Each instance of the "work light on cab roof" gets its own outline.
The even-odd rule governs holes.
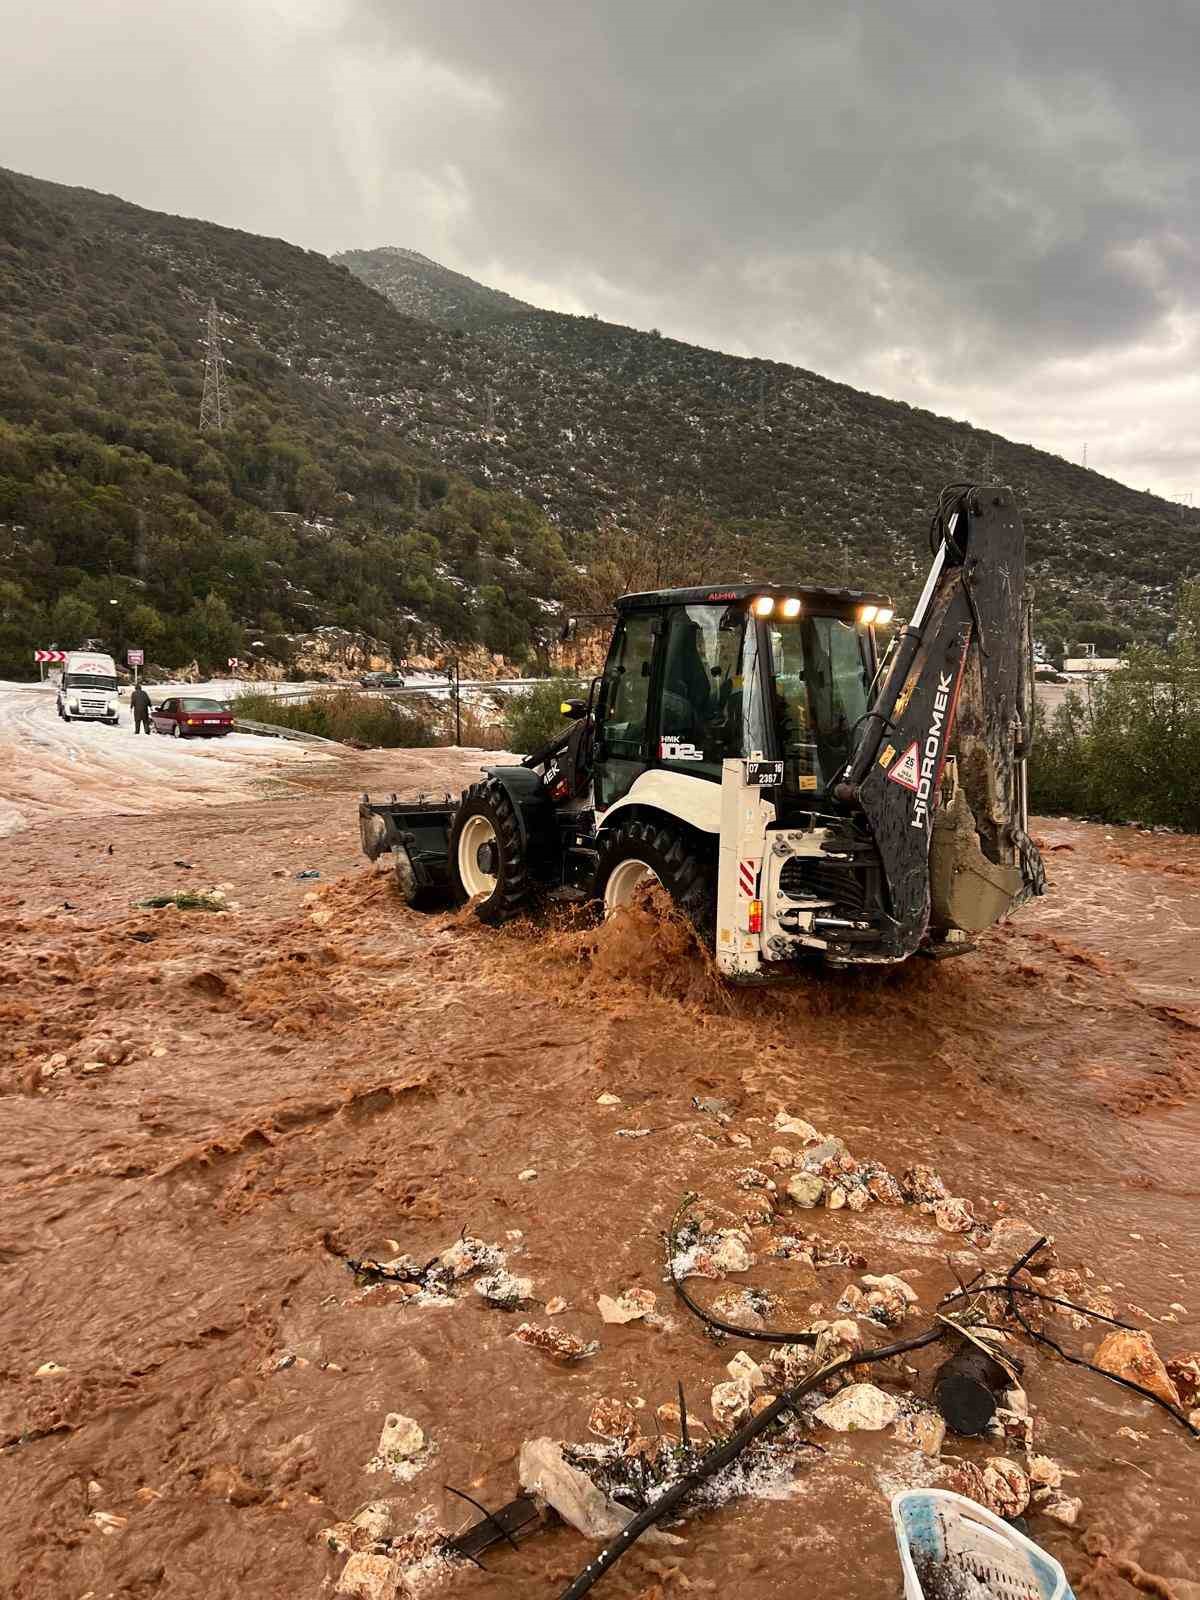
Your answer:
[[[730,981],[749,983],[796,977],[814,956],[836,965],[896,963],[920,949],[950,955],[1045,885],[1040,858],[1027,833],[1026,763],[1033,704],[1022,523],[1010,496],[1000,488],[956,485],[943,492],[933,519],[934,561],[910,622],[885,638],[896,611],[887,594],[806,584],[742,583],[661,589],[620,596],[605,667],[582,698],[561,703],[571,726],[515,766],[494,766],[454,804],[361,803],[363,848],[372,859],[389,851],[409,903],[448,894],[472,901],[482,921],[499,924],[545,900],[594,901],[605,915],[618,914],[649,885],[659,884],[692,921]]]

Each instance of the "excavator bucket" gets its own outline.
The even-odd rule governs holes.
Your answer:
[[[1044,892],[1044,868],[1027,832],[1026,760],[1032,731],[1032,679],[1029,623],[1024,592],[1024,536],[1020,515],[1008,491],[956,484],[943,493],[933,525],[935,560],[913,618],[895,639],[876,701],[863,724],[838,794],[861,810],[873,837],[887,883],[892,925],[876,959],[901,960],[925,941],[935,946],[961,944],[1029,896]]]

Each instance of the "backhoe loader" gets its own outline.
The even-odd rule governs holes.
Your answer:
[[[880,650],[895,615],[888,596],[846,589],[741,582],[631,594],[620,597],[605,666],[584,700],[568,702],[569,728],[517,765],[493,765],[454,802],[361,801],[362,847],[372,860],[390,850],[404,894],[414,905],[450,893],[495,925],[523,913],[542,897],[595,901],[611,916],[654,880],[692,920],[731,982],[754,983],[798,976],[816,956],[832,966],[899,963],[919,951],[953,955],[1019,903],[1044,891],[1043,865],[1027,833],[1026,767],[1032,731],[1032,657],[1021,518],[1009,490],[958,484],[943,491],[931,524],[932,565],[911,619]]]

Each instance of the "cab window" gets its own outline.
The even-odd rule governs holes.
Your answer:
[[[605,808],[623,796],[648,763],[647,740],[652,665],[657,636],[655,612],[632,613],[618,622],[603,675],[598,733],[601,756],[596,769],[597,804]]]
[[[800,791],[824,790],[834,781],[847,760],[854,731],[868,708],[870,676],[865,630],[840,618],[819,615],[768,624],[775,726],[779,751],[785,762],[785,789]]]
[[[742,756],[745,688],[742,670],[742,647],[746,616],[741,607],[709,604],[671,607],[667,615],[662,677],[662,699],[657,753],[660,765],[719,780],[724,758]]]

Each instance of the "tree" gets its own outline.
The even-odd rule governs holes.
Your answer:
[[[298,504],[306,519],[310,520],[322,513],[332,509],[337,491],[337,485],[332,476],[316,463],[307,461],[296,473],[296,496]]]
[[[83,640],[99,633],[99,623],[96,608],[87,599],[75,592],[70,592],[61,596],[55,604],[50,615],[50,634],[56,647],[69,649],[74,648]]]

